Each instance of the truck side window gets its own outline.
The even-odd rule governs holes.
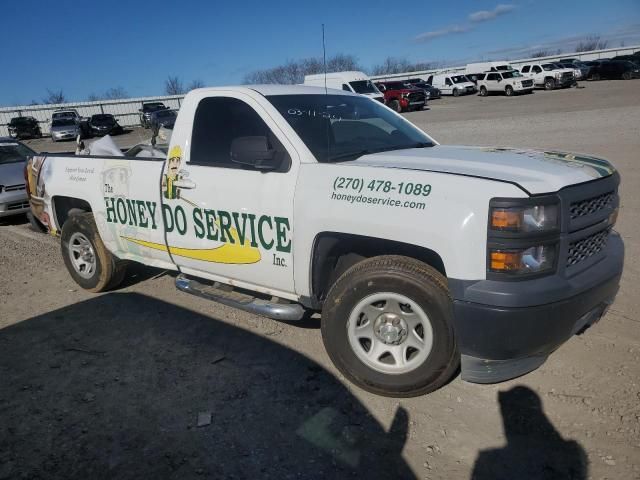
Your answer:
[[[530,70],[530,65],[529,67],[528,65],[523,67],[521,73],[528,73]]]
[[[541,67],[537,66],[535,66],[532,68],[532,72],[535,73],[540,73],[542,71]]]
[[[231,161],[231,145],[233,140],[239,137],[254,136],[263,136],[267,137],[270,148],[276,150],[276,154],[283,157],[282,168],[278,171],[288,171],[290,160],[286,150],[255,110],[243,101],[228,97],[210,97],[201,100],[196,110],[191,141],[191,149],[189,163],[199,165],[241,169],[254,169],[250,166],[239,164]]]
[[[446,78],[445,83],[445,85],[450,86],[452,85],[452,83],[450,79],[448,78]]]
[[[342,90],[346,91],[351,92],[351,90],[347,84],[342,84]]]
[[[487,80],[490,81],[492,80],[495,81],[497,80],[497,74],[493,73],[491,73],[487,75]]]

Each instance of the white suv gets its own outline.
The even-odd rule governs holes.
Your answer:
[[[480,96],[486,96],[491,93],[499,92],[509,96],[519,93],[531,93],[534,87],[533,83],[533,79],[526,78],[516,70],[500,71],[486,72],[477,76],[477,85]]]

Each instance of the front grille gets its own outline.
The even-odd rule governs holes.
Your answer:
[[[579,240],[570,244],[568,251],[566,265],[568,267],[574,266],[591,257],[599,253],[606,245],[610,231],[610,229],[606,229]]]
[[[603,194],[580,201],[571,203],[569,210],[571,220],[573,220],[588,215],[594,214],[611,205],[615,198],[615,192],[611,191]]]
[[[17,184],[15,185],[9,185],[4,187],[4,191],[7,192],[16,191],[25,190],[26,188],[25,184]]]
[[[412,102],[420,102],[425,100],[425,96],[424,93],[418,92],[414,92],[416,93],[410,93],[408,97],[409,101]]]
[[[569,72],[564,72],[562,75],[563,79],[569,79],[573,78],[573,73]]]
[[[531,80],[525,80],[521,82],[524,87],[529,87],[533,85],[533,81]]]
[[[23,202],[19,203],[10,204],[7,206],[7,210],[17,210],[27,208],[29,207],[29,203],[27,202]]]

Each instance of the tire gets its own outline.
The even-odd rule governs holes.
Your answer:
[[[514,95],[514,91],[512,87],[513,86],[507,85],[505,89],[505,95],[509,97],[513,96]]]
[[[488,92],[485,86],[481,86],[480,89],[480,96],[482,96],[484,97],[488,95]]]
[[[69,217],[63,226],[61,236],[61,249],[64,262],[71,276],[78,285],[87,290],[94,292],[101,292],[117,287],[122,281],[126,272],[126,263],[118,259],[109,252],[104,245],[98,233],[92,213],[78,213]],[[79,251],[84,249],[86,256],[81,255]],[[84,268],[77,266],[84,261]]]
[[[364,260],[354,265],[342,274],[329,291],[322,313],[321,328],[324,345],[335,366],[353,383],[370,392],[391,397],[409,397],[429,393],[444,385],[458,369],[460,357],[457,349],[453,327],[453,308],[445,278],[433,268],[412,258],[401,256],[380,256]],[[369,311],[373,318],[369,319],[364,311]],[[410,344],[415,345],[422,348],[412,348]],[[370,354],[375,350],[377,357]]]
[[[631,80],[632,78],[631,72],[623,72],[622,77],[623,80]]]
[[[389,102],[388,106],[395,111],[395,112],[400,113],[402,112],[402,108],[399,101],[397,100],[393,100]]]
[[[460,94],[458,89],[456,88],[452,91],[454,97],[458,97]]]
[[[555,80],[551,78],[547,78],[546,80],[545,78],[544,86],[545,90],[554,90],[556,86],[556,84]]]
[[[590,77],[592,81],[599,81],[600,79],[600,75],[599,73],[596,73],[592,74],[591,77]]]

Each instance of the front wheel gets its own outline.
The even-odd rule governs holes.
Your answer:
[[[453,95],[454,97],[458,97],[460,94],[458,89],[457,88],[453,90]]]
[[[398,113],[400,113],[402,112],[402,108],[399,101],[397,100],[393,100],[388,103],[389,108],[390,108]]]
[[[488,95],[488,92],[485,86],[481,86],[480,89],[480,96],[484,96],[483,97]]]
[[[632,78],[631,72],[624,72],[622,75],[622,79],[625,80],[631,80]]]
[[[514,95],[514,91],[512,87],[508,85],[507,85],[505,89],[505,94],[510,97]]]
[[[555,89],[555,80],[550,78],[549,78],[545,80],[544,86],[545,90],[551,90]]]
[[[100,292],[117,287],[123,279],[126,272],[126,264],[114,256],[107,250],[98,233],[92,213],[77,213],[69,217],[63,225],[61,236],[61,246],[63,259],[71,276],[78,285],[87,290],[94,292]]]
[[[324,345],[335,366],[351,381],[367,391],[387,396],[406,397],[421,395],[436,390],[448,381],[460,364],[453,328],[453,309],[445,278],[438,271],[419,261],[404,256],[381,256],[365,260],[351,267],[333,285],[324,304],[321,329]]]

